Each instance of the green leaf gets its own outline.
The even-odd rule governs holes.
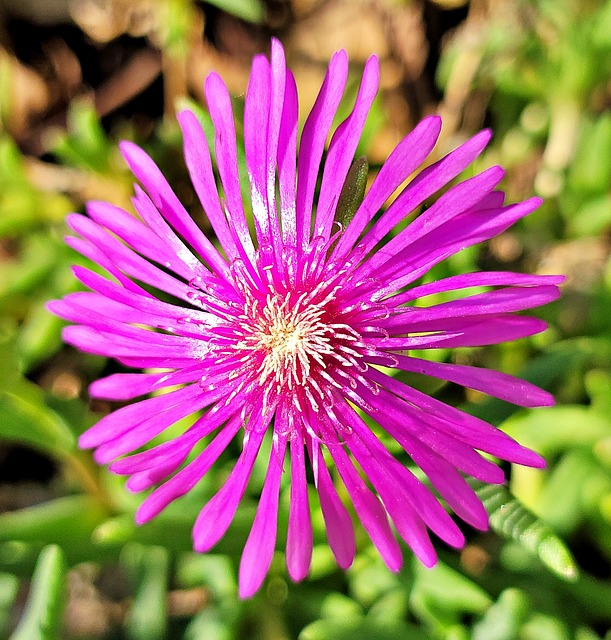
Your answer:
[[[16,540],[25,542],[42,543],[54,543],[59,544],[69,552],[72,547],[89,540],[94,529],[106,515],[106,509],[94,498],[84,495],[75,495],[61,498],[27,508],[0,514],[0,541]]]
[[[66,599],[66,567],[64,557],[60,548],[54,544],[44,548],[40,555],[36,565],[28,598],[23,615],[10,640],[59,640],[62,625],[63,615]]]
[[[161,546],[146,547],[136,544],[130,544],[125,548],[121,558],[128,566],[136,583],[136,591],[132,606],[126,620],[126,635],[131,640],[161,640],[166,636],[167,624],[167,596],[169,573],[169,555],[167,550]]]
[[[0,380],[0,437],[6,439],[20,442],[54,454],[66,454],[75,448],[75,437],[66,422],[46,404],[43,389],[21,376],[21,364],[18,357],[18,344],[15,338],[15,328],[6,323],[0,323],[0,360],[6,372]]]
[[[364,614],[362,607],[356,601],[345,595],[336,592],[332,592],[325,597],[321,607],[321,617],[326,618],[340,622],[350,624],[352,620],[361,620]]]
[[[598,511],[598,500],[605,492],[605,487],[611,487],[611,478],[599,468],[594,458],[590,452],[575,448],[567,452],[550,471],[542,488],[535,500],[531,505],[545,520],[554,530],[566,536],[575,530],[583,520],[586,513]],[[601,483],[594,482],[598,475],[605,476]],[[594,491],[598,483],[599,489]]]
[[[40,190],[33,184],[26,172],[22,156],[15,142],[7,135],[0,135],[0,236],[18,236],[41,223],[60,222],[74,206],[69,199],[59,193],[45,192]]]
[[[174,509],[170,507],[155,518],[142,525],[136,525],[133,513],[127,513],[111,518],[100,524],[93,534],[94,541],[99,545],[114,546],[121,546],[128,542],[137,542],[143,544],[156,544],[159,540],[163,540],[165,546],[173,551],[191,551],[193,547],[192,532],[194,517],[189,513],[181,513],[180,502]],[[240,555],[243,549],[247,533],[253,520],[256,509],[256,504],[244,502],[241,506],[226,534],[216,545],[215,552],[222,554]]]
[[[0,361],[3,366],[3,371],[2,380],[0,383],[0,389],[13,386],[20,378],[21,374],[15,337],[16,333],[16,324],[5,318],[0,319]]]
[[[609,434],[609,418],[583,405],[559,405],[552,407],[544,407],[531,412],[522,412],[514,416],[503,424],[503,430],[522,444],[538,452],[545,457],[550,457],[566,449],[582,446],[590,446]]]
[[[20,329],[18,340],[20,355],[26,371],[30,370],[36,365],[41,363],[60,349],[62,343],[61,336],[61,330],[66,322],[49,312],[43,302],[32,304],[25,320]]]
[[[574,189],[591,193],[603,194],[608,191],[608,186],[611,179],[611,159],[608,154],[608,150],[611,144],[611,114],[605,113],[594,122],[584,119],[581,123],[582,132],[578,148],[570,172],[571,185]]]
[[[19,581],[15,575],[7,573],[0,573],[0,637],[4,637],[11,617],[11,611],[18,593]]]
[[[186,553],[182,555],[177,563],[174,577],[179,586],[189,589],[202,586],[209,588],[215,599],[236,602],[237,586],[234,568],[228,556],[213,554]]]
[[[367,613],[367,618],[372,621],[380,621],[398,619],[405,619],[409,611],[409,593],[403,586],[385,594],[376,601],[372,606]]]
[[[131,541],[146,544],[153,544],[162,539],[167,547],[175,551],[186,551],[192,549],[191,531],[193,524],[192,517],[176,518],[162,514],[153,520],[141,526],[136,525],[133,513],[120,515],[106,520],[97,527],[93,534],[94,543],[105,546],[121,546]]]
[[[575,640],[601,640],[599,636],[593,631],[585,627],[580,627],[582,628],[577,629],[575,633]]]
[[[465,614],[481,614],[491,605],[491,599],[487,593],[470,579],[441,562],[431,569],[424,567],[415,557],[413,563],[415,577],[414,584],[410,598],[411,609],[423,620],[436,627],[446,628],[460,621]]]
[[[56,273],[58,265],[58,256],[61,250],[57,242],[42,234],[32,234],[22,241],[18,258],[14,260],[0,262],[0,301],[4,302],[7,297],[21,295],[29,296],[36,290],[46,289],[50,275]]]
[[[492,528],[499,534],[518,542],[524,547],[539,557],[542,563],[557,575],[568,581],[574,581],[578,579],[578,568],[570,552],[566,546],[550,527],[532,513],[516,498],[511,494],[505,486],[493,485],[487,485],[477,482],[471,481],[472,485],[487,510]]]
[[[182,58],[188,54],[190,43],[189,35],[193,27],[194,17],[193,13],[194,9],[191,0],[169,0],[162,5],[165,10],[163,14],[164,25],[163,34],[163,49],[169,55],[175,58]]]
[[[68,114],[68,133],[58,132],[53,143],[53,150],[65,164],[102,173],[108,171],[110,167],[110,159],[113,152],[113,146],[108,140],[94,106],[89,100],[82,99],[73,101],[70,106]]]
[[[344,621],[326,620],[318,620],[304,628],[298,636],[299,640],[354,640],[362,638],[369,640],[396,640],[401,637],[411,640],[428,640],[428,636],[420,629],[413,625],[406,623],[401,620],[372,621],[365,619],[348,624]]]
[[[570,640],[571,636],[565,624],[561,621],[551,616],[537,613],[524,625],[520,635],[520,640]]]
[[[207,0],[207,3],[213,5],[226,12],[248,22],[259,24],[263,23],[265,16],[265,5],[259,0]]]
[[[378,556],[369,553],[358,556],[348,575],[350,595],[366,610],[385,594],[402,586],[402,579],[407,572],[399,576],[388,571]]]
[[[518,637],[519,630],[528,617],[530,606],[527,596],[521,590],[509,588],[501,593],[496,603],[489,608],[480,622],[474,625],[472,640],[512,640]]]
[[[570,235],[577,237],[588,237],[597,236],[605,231],[611,223],[611,196],[608,194],[604,194],[588,200],[576,211],[572,211],[570,219],[568,221],[568,227]]]
[[[206,607],[193,618],[185,631],[184,640],[228,640],[234,640],[236,637],[236,630],[239,620],[239,601],[233,598],[233,601],[227,601],[222,605],[213,604]]]
[[[53,411],[45,405],[42,395],[42,390],[33,383],[23,379],[11,388],[0,390],[0,437],[10,440],[24,443],[52,453],[65,453],[73,450],[75,445],[75,438],[66,423]]]

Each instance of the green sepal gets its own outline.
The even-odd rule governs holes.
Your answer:
[[[363,201],[367,184],[369,166],[365,155],[354,160],[348,172],[345,180],[338,201],[334,221],[340,224],[344,230],[352,219]]]

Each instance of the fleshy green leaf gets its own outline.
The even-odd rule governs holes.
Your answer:
[[[521,636],[527,640],[570,640],[571,636],[565,624],[560,620],[554,617],[537,613],[533,615],[531,619],[526,623],[522,631]]]
[[[517,637],[521,626],[526,620],[530,610],[530,606],[527,596],[521,591],[517,589],[507,589],[500,594],[496,603],[489,608],[481,621],[474,625],[473,632],[473,640],[509,640]]]
[[[29,595],[22,618],[9,640],[60,640],[63,615],[66,599],[66,566],[63,554],[60,548],[54,544],[44,548],[38,559],[33,577]]]
[[[259,24],[263,22],[265,18],[265,8],[263,3],[259,0],[207,0],[208,4],[213,5],[226,12],[248,22]]]
[[[385,594],[401,586],[400,576],[388,571],[377,556],[364,555],[356,559],[349,575],[350,594],[363,608],[367,609],[381,597]]]
[[[431,569],[425,568],[415,557],[413,563],[415,577],[414,584],[410,598],[411,609],[420,618],[435,627],[446,629],[459,622],[465,614],[481,614],[491,605],[491,598],[482,588],[470,579],[441,562]]]
[[[4,322],[0,327],[0,355],[3,367],[7,371],[0,379],[0,438],[20,442],[56,454],[64,454],[74,450],[75,438],[66,422],[46,404],[43,390],[37,385],[22,377],[17,344],[14,338],[14,329]]]
[[[420,629],[401,620],[389,620],[384,622],[365,619],[347,624],[343,621],[339,622],[333,619],[318,620],[304,628],[298,637],[301,640],[353,640],[360,638],[371,640],[396,640],[400,638],[408,638],[412,640],[427,640],[428,636]]]
[[[130,544],[124,550],[122,558],[128,566],[136,582],[136,591],[132,606],[127,616],[126,625],[127,637],[131,640],[161,640],[166,636],[167,622],[167,595],[169,572],[169,555],[167,550],[161,546],[145,547],[135,544]]]
[[[113,152],[113,146],[107,138],[93,104],[86,100],[78,100],[71,104],[68,114],[68,133],[58,133],[53,146],[53,150],[66,164],[102,173],[109,170],[110,164],[110,159]]]
[[[179,551],[186,551],[192,549],[191,532],[193,524],[192,518],[174,518],[168,517],[164,514],[141,526],[135,525],[133,513],[116,516],[106,520],[97,527],[93,534],[94,542],[100,545],[113,547],[120,546],[132,541],[144,544],[153,544],[162,538],[167,548]]]
[[[96,543],[107,546],[121,546],[129,542],[137,542],[143,544],[156,544],[162,539],[166,547],[174,551],[192,551],[192,530],[194,519],[190,513],[180,514],[177,510],[171,513],[169,509],[152,520],[140,526],[135,524],[133,513],[127,513],[111,518],[100,524],[93,534],[93,538]],[[243,504],[237,513],[226,535],[220,540],[214,550],[219,553],[240,554],[243,548],[245,540],[245,532],[252,521],[256,507],[251,504]]]
[[[75,206],[62,194],[42,191],[35,185],[27,174],[22,155],[13,139],[4,134],[0,136],[0,236],[17,236],[43,223],[58,222]]]
[[[186,553],[182,555],[177,563],[175,574],[175,579],[182,588],[193,588],[201,586],[205,586],[210,589],[215,599],[236,602],[237,586],[234,568],[228,556],[209,554]]]
[[[18,578],[14,575],[7,573],[0,573],[0,637],[4,637],[11,617],[11,610],[17,596],[19,584]]]
[[[42,390],[34,384],[24,379],[10,388],[0,390],[0,437],[10,440],[24,443],[52,453],[69,452],[75,447],[75,440],[71,431],[61,417],[45,405],[42,396]]]
[[[578,579],[578,568],[570,552],[564,543],[554,532],[551,528],[531,512],[503,486],[495,485],[484,485],[480,483],[472,483],[477,493],[488,513],[492,528],[499,534],[518,542],[538,557],[554,573],[568,581],[574,581]]]
[[[239,618],[238,616],[239,610],[236,599],[233,602],[227,601],[221,605],[213,604],[205,608],[194,617],[185,631],[184,640],[199,640],[204,638],[207,640],[233,640],[236,636],[236,628]]]
[[[90,539],[91,533],[98,523],[104,518],[106,511],[100,502],[89,496],[78,495],[65,497],[30,507],[0,514],[0,541],[16,540],[25,542],[42,543],[55,543],[60,544],[66,549]]]

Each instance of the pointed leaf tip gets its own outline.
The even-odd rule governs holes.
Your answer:
[[[22,617],[10,640],[58,640],[60,636],[64,610],[66,602],[66,566],[64,556],[59,546],[55,545],[49,545],[42,550],[37,561],[28,597]]]
[[[519,543],[538,557],[552,572],[566,580],[572,582],[578,579],[579,575],[578,568],[572,555],[568,548],[549,526],[531,512],[504,486],[493,486],[471,481],[471,483],[488,512],[492,528],[498,533]]]

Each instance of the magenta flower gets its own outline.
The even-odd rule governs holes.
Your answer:
[[[76,277],[92,291],[75,293],[50,304],[51,311],[76,324],[64,328],[65,341],[87,352],[114,358],[126,366],[163,372],[115,374],[92,383],[91,396],[124,402],[170,386],[168,393],[141,399],[104,417],[81,437],[80,446],[95,449],[95,460],[128,477],[127,487],[135,492],[155,487],[136,513],[137,523],[144,523],[194,487],[235,437],[242,441],[242,451],[223,487],[202,509],[193,528],[194,549],[207,552],[224,535],[237,510],[266,433],[273,432],[273,446],[254,522],[244,549],[239,572],[240,596],[252,596],[264,581],[275,547],[281,475],[290,473],[290,507],[286,552],[288,572],[294,580],[302,580],[310,570],[312,533],[305,466],[309,466],[316,487],[331,549],[340,567],[349,568],[356,553],[352,519],[338,495],[328,465],[334,464],[360,521],[389,568],[397,572],[403,563],[397,533],[427,567],[437,562],[429,530],[453,547],[464,545],[463,533],[427,486],[389,452],[377,433],[397,441],[457,516],[479,530],[487,527],[487,514],[463,475],[489,483],[503,483],[504,472],[480,452],[522,465],[543,467],[543,459],[489,424],[422,393],[390,375],[387,368],[418,373],[450,381],[525,407],[553,404],[552,396],[528,383],[499,372],[412,357],[408,350],[490,345],[539,333],[546,323],[517,312],[555,300],[562,277],[495,272],[463,274],[430,282],[424,277],[434,265],[466,247],[490,239],[539,206],[538,198],[506,206],[498,186],[504,171],[495,166],[447,190],[431,207],[391,238],[389,232],[466,168],[486,146],[491,134],[485,130],[418,174],[383,213],[386,200],[430,155],[442,127],[439,117],[427,117],[390,154],[349,223],[336,207],[378,86],[379,70],[375,56],[367,62],[354,108],[330,139],[317,202],[314,194],[324,149],[346,82],[348,66],[346,52],[335,53],[315,104],[305,124],[297,152],[298,107],[296,87],[279,41],[272,41],[271,58],[255,57],[245,102],[244,131],[251,200],[246,208],[240,194],[234,121],[228,91],[218,75],[209,75],[204,88],[215,129],[216,161],[223,197],[219,193],[205,137],[193,112],[179,114],[190,176],[220,246],[220,251],[197,227],[151,159],[133,143],[123,142],[121,150],[139,182],[133,202],[141,220],[108,203],[89,202],[88,216],[72,215],[67,222],[76,233],[67,243],[109,272],[111,279],[77,266]],[[195,423],[177,438],[134,453],[175,422],[196,413]],[[447,302],[426,304],[427,296],[475,287],[488,289]],[[195,444],[215,433],[203,452],[190,456]],[[177,302],[164,301],[149,292],[151,287],[171,295]],[[249,228],[248,209],[252,208],[254,228]],[[365,415],[380,427],[372,432]]]

